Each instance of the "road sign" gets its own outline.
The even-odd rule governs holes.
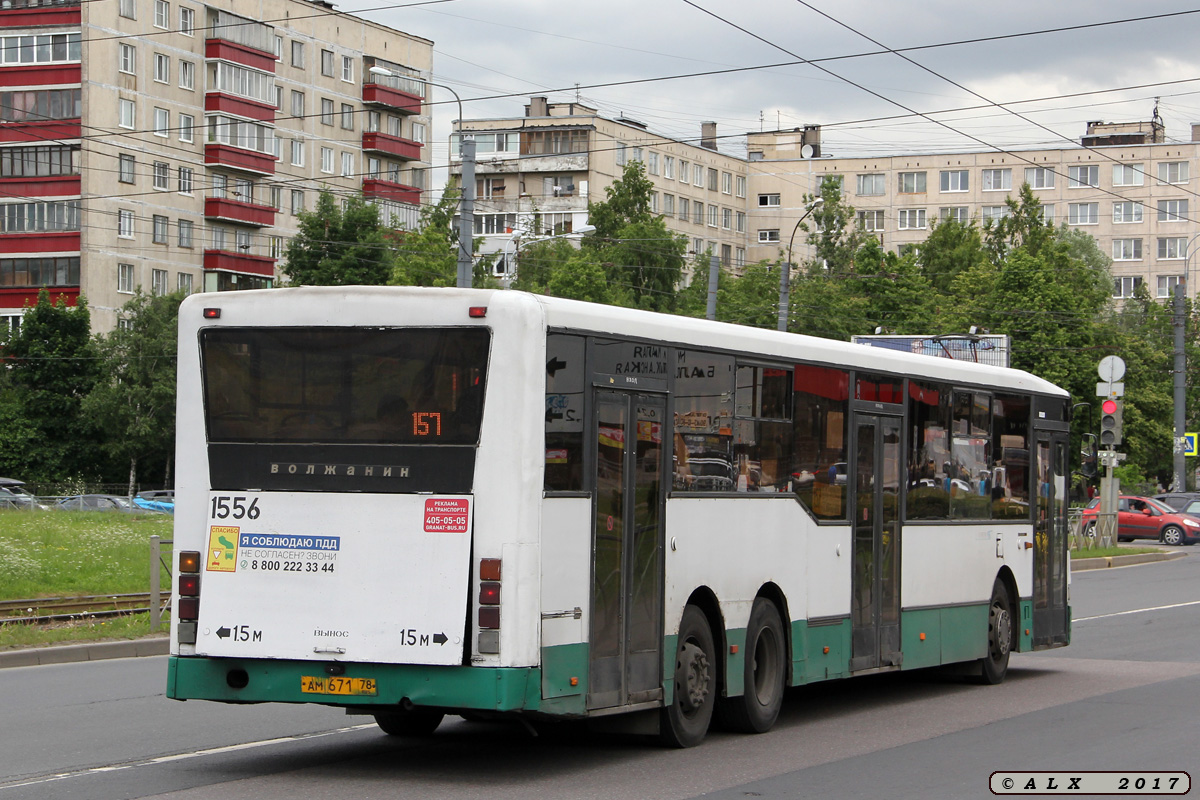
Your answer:
[[[1125,387],[1123,382],[1100,382],[1096,384],[1096,397],[1114,398],[1123,396],[1125,392]]]
[[[1124,360],[1117,356],[1106,356],[1099,362],[1098,369],[1099,377],[1104,381],[1109,383],[1121,380],[1124,376],[1126,367]]]
[[[1185,433],[1183,439],[1184,440],[1183,455],[1190,457],[1195,457],[1200,454],[1198,450],[1198,439],[1200,439],[1200,434],[1196,433]]]

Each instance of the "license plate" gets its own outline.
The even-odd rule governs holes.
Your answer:
[[[349,696],[377,696],[376,680],[372,678],[331,676],[301,676],[301,689],[303,693]]]

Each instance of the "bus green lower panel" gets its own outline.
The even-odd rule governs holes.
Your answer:
[[[914,669],[974,660],[985,656],[987,648],[988,604],[902,611],[901,619],[901,634],[903,657],[902,669]]]
[[[406,698],[416,705],[499,711],[539,710],[541,690],[540,670],[536,668],[453,667],[364,663],[344,663],[344,676],[350,678],[373,678],[377,689],[377,695],[329,695],[302,691],[302,676],[325,676],[324,662],[253,659],[234,659],[172,656],[169,661],[167,696],[174,699],[200,699],[244,703],[271,702],[316,703],[339,706],[396,705]]]
[[[792,686],[842,677],[849,675],[849,661],[851,642],[851,621],[847,618],[835,622],[812,625],[803,620],[792,622],[792,651],[793,671]]]

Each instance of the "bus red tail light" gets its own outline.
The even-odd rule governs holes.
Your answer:
[[[179,593],[181,597],[199,597],[199,575],[180,575],[178,581]]]
[[[184,637],[182,631],[180,635],[180,643],[195,643],[194,626],[198,619],[199,597],[179,597],[177,613],[181,623],[190,622],[193,627],[192,642],[183,642]]]
[[[196,625],[198,618],[200,586],[201,553],[197,551],[180,551],[178,558],[178,574],[177,581],[178,595],[176,613],[178,621],[178,640],[180,644],[196,644]]]
[[[478,606],[477,619],[479,630],[477,649],[480,654],[499,654],[500,609],[501,585],[501,559],[480,559],[478,573],[480,581],[478,588],[477,601]]]
[[[478,601],[480,606],[498,606],[500,603],[500,582],[481,582],[479,589],[479,596]]]

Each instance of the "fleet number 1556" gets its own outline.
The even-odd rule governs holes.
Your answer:
[[[252,499],[247,506],[246,498],[242,496],[217,496],[212,498],[210,515],[214,518],[219,519],[231,518],[237,520],[245,519],[254,520],[258,518],[261,512],[257,505],[257,498]]]

